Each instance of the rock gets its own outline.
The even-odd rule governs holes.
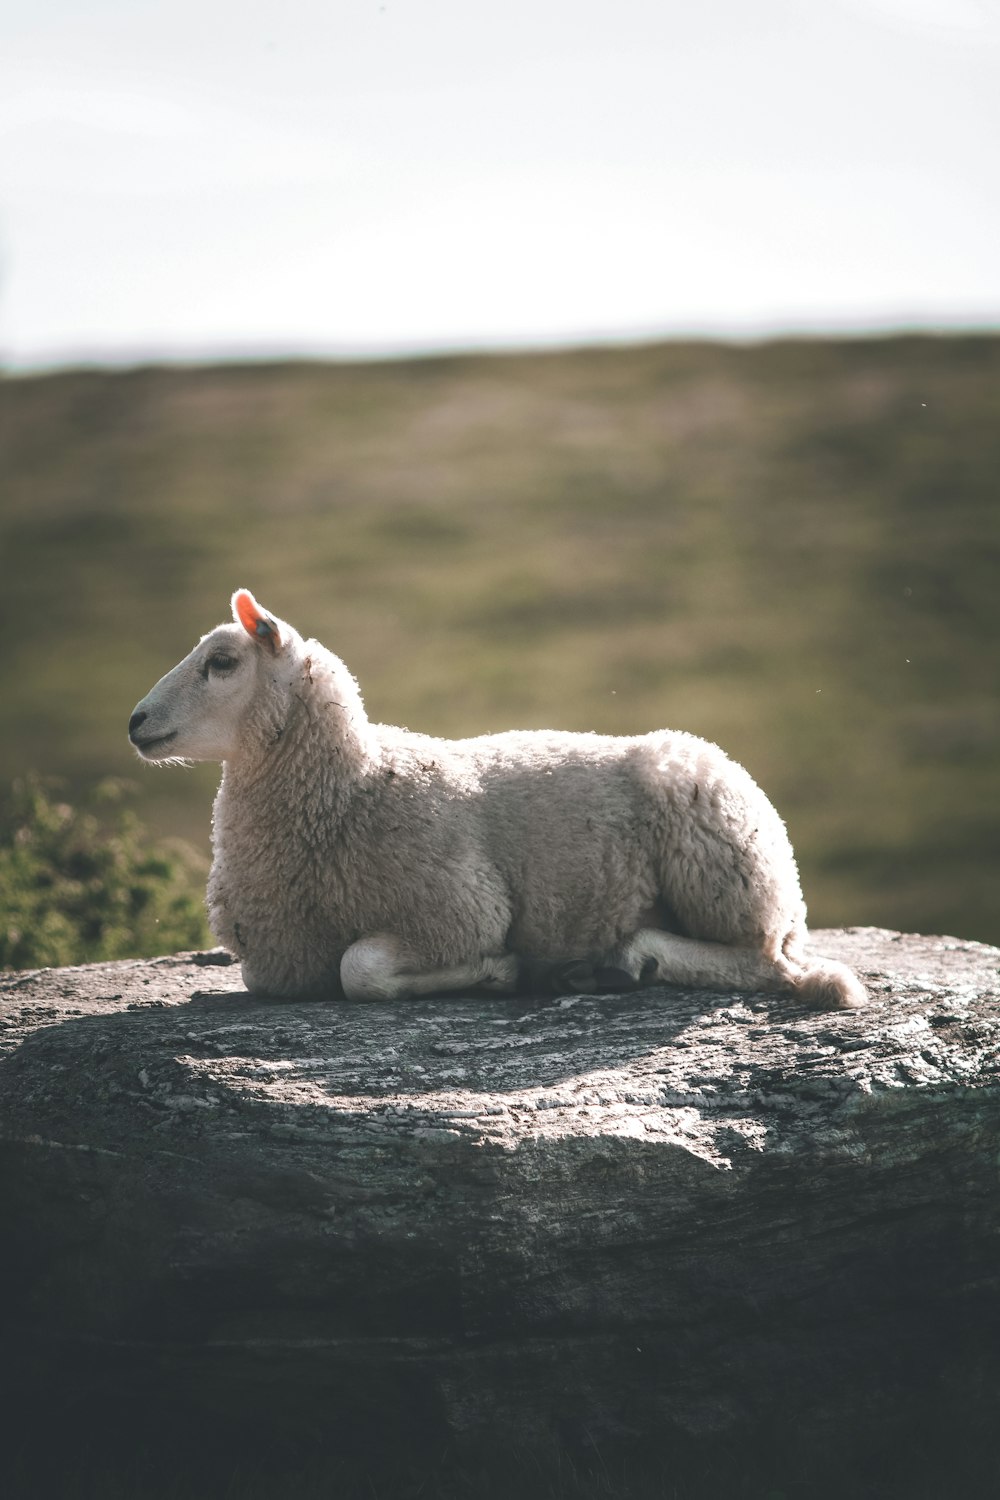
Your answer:
[[[109,1418],[171,1441],[195,1429],[296,1450],[315,1442],[372,1465],[389,1444],[411,1461],[442,1452],[643,1454],[687,1477],[685,1495],[743,1494],[732,1477],[760,1471],[762,1485],[811,1476],[860,1494],[923,1493],[914,1483],[964,1462],[996,1480],[996,1393],[1000,1376],[1000,951],[975,943],[858,929],[815,934],[814,946],[858,969],[874,997],[865,1011],[810,1013],[786,998],[668,990],[551,1000],[443,999],[392,1005],[293,1003],[250,998],[220,953],[36,972],[0,979],[0,1255],[7,1322],[0,1406],[27,1432],[32,1412],[78,1412],[89,1432]]]

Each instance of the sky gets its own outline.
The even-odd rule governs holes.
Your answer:
[[[0,367],[17,370],[90,362],[534,346],[698,334],[731,337],[909,327],[1000,327],[1000,6],[993,0],[376,0],[0,0]]]

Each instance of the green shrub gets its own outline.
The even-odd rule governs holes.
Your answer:
[[[202,898],[206,869],[199,855],[179,840],[154,841],[124,803],[130,785],[117,779],[104,780],[76,807],[59,798],[54,784],[30,775],[14,782],[0,815],[0,968],[16,969],[145,956],[205,946],[209,939]]]

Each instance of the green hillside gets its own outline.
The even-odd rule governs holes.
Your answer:
[[[215,769],[153,770],[134,763],[124,733],[131,707],[202,633],[225,617],[237,584],[341,654],[359,677],[372,715],[445,736],[532,725],[631,733],[669,724],[718,740],[758,778],[784,813],[798,850],[813,924],[872,923],[1000,941],[998,742],[1000,337],[953,336],[735,346],[695,344],[348,365],[300,364],[73,372],[0,381],[2,628],[0,782],[31,768],[81,788],[108,774],[135,777],[146,822],[206,846]]]

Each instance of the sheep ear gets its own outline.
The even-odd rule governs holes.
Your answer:
[[[277,652],[282,643],[278,622],[261,607],[248,590],[242,589],[233,594],[232,607],[234,618],[254,640],[268,645],[273,654]]]

